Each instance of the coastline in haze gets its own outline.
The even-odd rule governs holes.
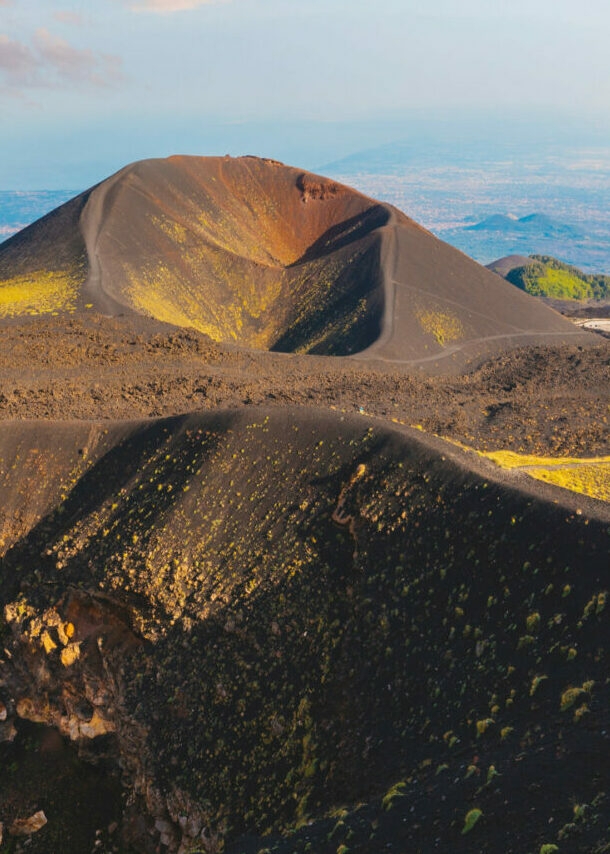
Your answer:
[[[75,196],[80,191],[63,190],[14,191],[0,190],[0,242],[4,241],[25,227]]]

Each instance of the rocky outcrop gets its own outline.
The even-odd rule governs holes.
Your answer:
[[[39,612],[22,597],[4,607],[4,621],[10,632],[0,664],[0,734],[0,742],[13,740],[17,732],[15,724],[22,720],[51,727],[76,745],[80,755],[90,762],[111,761],[121,770],[124,786],[130,794],[131,806],[126,812],[124,834],[126,841],[137,851],[147,852],[154,839],[170,851],[186,854],[196,844],[212,852],[219,836],[208,829],[209,815],[176,785],[161,792],[149,767],[150,757],[146,742],[147,730],[130,715],[124,704],[123,666],[127,657],[146,657],[143,641],[130,624],[129,611],[112,598],[72,590],[52,607]],[[10,835],[31,835],[47,824],[44,813],[40,811],[30,818],[16,820],[7,828]]]
[[[306,203],[313,200],[319,200],[323,201],[334,198],[346,191],[346,188],[335,182],[327,179],[318,178],[307,173],[302,173],[297,180],[297,186],[301,193],[302,202]]]

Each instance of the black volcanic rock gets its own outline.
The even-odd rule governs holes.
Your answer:
[[[14,462],[1,485],[5,553],[0,564],[1,641],[0,697],[12,721],[45,724],[107,763],[121,764],[122,779],[143,823],[130,848],[140,852],[151,835],[171,850],[225,837],[240,851],[249,850],[241,835],[255,837],[259,851],[267,834],[307,827],[289,850],[335,852],[342,843],[359,852],[386,850],[423,849],[431,833],[448,850],[473,851],[460,834],[465,814],[477,803],[487,816],[504,803],[495,820],[479,826],[476,838],[484,851],[497,832],[508,838],[513,831],[511,814],[523,798],[535,812],[521,832],[529,850],[548,828],[548,817],[559,809],[538,785],[548,767],[572,768],[579,745],[589,745],[593,775],[570,774],[585,803],[606,790],[607,746],[602,727],[607,704],[605,604],[609,513],[606,505],[540,485],[529,489],[505,476],[491,463],[413,430],[386,426],[360,416],[286,407],[277,411],[255,408],[128,423],[4,424],[0,430],[0,457]],[[33,843],[33,851],[61,850],[62,827],[57,824]],[[347,822],[329,844],[327,819],[339,808]],[[421,803],[421,781],[435,796]],[[427,822],[407,820],[415,808]],[[0,803],[10,803],[1,779]]]

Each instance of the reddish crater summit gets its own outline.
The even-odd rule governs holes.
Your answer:
[[[297,180],[297,186],[302,194],[302,201],[307,202],[310,200],[324,200],[335,197],[345,192],[346,188],[334,182],[323,179],[317,179],[307,173],[303,173]]]

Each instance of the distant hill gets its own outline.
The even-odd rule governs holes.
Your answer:
[[[320,167],[321,171],[325,174],[336,175],[373,174],[400,174],[404,169],[406,165],[424,167],[432,165],[447,158],[448,153],[447,146],[440,142],[431,142],[424,146],[414,141],[403,140],[376,147],[358,151]]]
[[[533,213],[518,219],[509,215],[495,214],[476,224],[465,228],[469,231],[491,231],[532,235],[547,238],[565,237],[571,239],[581,239],[584,235],[580,230],[568,224],[559,221],[545,214],[539,213]]]
[[[517,222],[516,218],[502,214],[495,214],[474,225],[466,227],[466,230],[473,231],[483,231],[487,230],[498,231],[509,231],[517,228]]]
[[[460,138],[454,134],[449,137],[442,126],[430,126],[425,131],[421,129],[394,141],[378,146],[358,150],[331,162],[325,163],[318,168],[325,174],[338,175],[371,174],[402,175],[406,167],[426,168],[447,165],[480,169],[481,163],[503,155],[501,142],[494,144],[492,152],[484,142],[478,144],[465,136]],[[514,156],[514,147],[510,147],[510,153]],[[509,154],[509,145],[503,153]]]
[[[587,274],[575,267],[550,256],[533,255],[526,258],[519,256],[508,256],[488,265],[488,269],[501,275],[508,281],[531,295],[562,300],[605,300],[610,298],[610,276]]]
[[[532,263],[531,257],[523,255],[513,254],[501,258],[485,266],[488,269],[506,279],[507,274],[514,268],[526,266]]]
[[[534,146],[524,138],[510,144],[506,138],[495,144],[471,141],[466,144],[438,124],[425,130],[412,127],[410,135],[397,131],[397,142],[354,152],[319,167],[321,173],[345,181],[366,194],[404,210],[448,243],[483,264],[509,254],[542,254],[563,258],[590,273],[610,273],[610,215],[603,191],[606,172],[602,169],[596,177],[585,169],[566,169],[566,163],[585,162],[582,152],[570,149],[558,156],[557,151]],[[490,214],[507,218],[493,220],[482,228],[480,222]]]

